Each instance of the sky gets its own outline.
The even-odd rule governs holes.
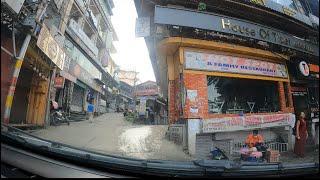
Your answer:
[[[143,37],[135,38],[135,25],[137,14],[133,0],[114,0],[113,16],[111,16],[111,19],[119,40],[113,42],[117,50],[117,53],[111,55],[116,64],[120,66],[120,69],[127,70],[134,70],[139,72],[138,77],[141,83],[149,80],[155,81],[155,78],[145,41]]]

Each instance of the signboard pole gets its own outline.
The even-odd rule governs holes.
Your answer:
[[[9,124],[9,120],[11,111],[12,104],[15,91],[16,85],[24,58],[25,55],[28,47],[31,40],[31,33],[28,33],[24,41],[20,51],[18,57],[16,57],[16,61],[15,66],[12,77],[11,83],[9,87],[9,91],[7,96],[6,99],[4,114],[3,123],[8,124]],[[40,20],[44,14],[48,5],[47,1],[42,1],[41,4],[39,4],[35,21],[39,24]],[[39,27],[37,23],[36,25],[33,29],[33,35],[36,35],[36,28]]]
[[[4,121],[2,121],[6,124],[9,124],[9,120],[11,111],[12,104],[15,91],[16,85],[19,75],[26,51],[31,39],[31,34],[27,34],[27,35],[24,41],[18,57],[16,57],[16,61],[14,70],[8,94],[6,98],[5,108],[4,113]]]

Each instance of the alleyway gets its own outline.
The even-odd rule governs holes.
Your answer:
[[[88,121],[72,122],[69,126],[65,125],[34,131],[33,134],[43,138],[95,151],[108,154],[115,154],[123,156],[144,159],[154,159],[169,160],[186,161],[192,159],[182,151],[182,147],[175,144],[165,139],[165,133],[167,129],[167,125],[133,125],[129,122],[125,121],[121,113],[107,113],[94,119],[94,123],[89,123]]]

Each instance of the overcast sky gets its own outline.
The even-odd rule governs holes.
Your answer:
[[[113,0],[115,7],[113,10],[113,15],[111,18],[113,25],[118,36],[119,41],[115,41],[114,44],[117,50],[117,53],[112,55],[113,58],[116,64],[119,65],[121,69],[128,70],[135,70],[139,73],[138,77],[142,83],[148,80],[155,81],[155,78],[150,60],[147,48],[144,39],[135,37],[135,23],[137,16],[135,6],[133,0]]]

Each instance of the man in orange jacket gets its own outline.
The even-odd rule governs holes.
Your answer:
[[[265,158],[266,156],[266,152],[268,149],[264,144],[264,140],[262,136],[263,135],[258,134],[258,130],[252,130],[254,131],[250,134],[248,136],[246,140],[246,143],[250,149],[256,149],[254,150],[262,152],[262,158]],[[253,148],[254,147],[256,148]]]
[[[264,142],[263,138],[259,133],[258,135],[258,130],[252,130],[254,131],[250,134],[248,136],[246,140],[246,144],[247,144],[249,148],[255,147],[262,144]]]

